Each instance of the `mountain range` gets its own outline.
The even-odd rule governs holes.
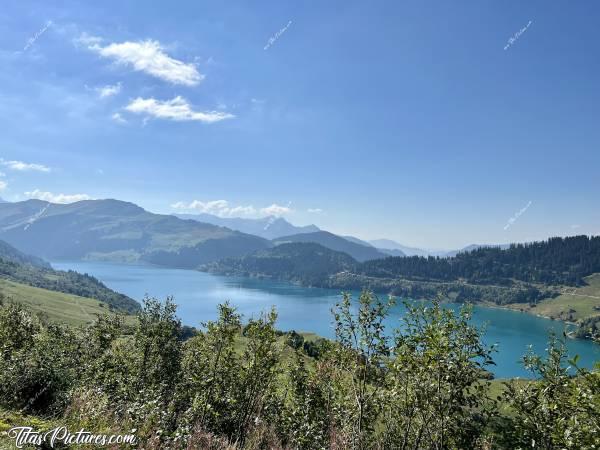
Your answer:
[[[487,247],[498,248],[505,250],[509,248],[511,244],[472,244],[460,249],[452,250],[440,250],[424,249],[405,246],[389,239],[379,239],[369,241],[368,243],[376,248],[380,251],[388,254],[392,256],[419,256],[426,257],[430,256],[439,257],[453,257],[460,253],[470,252],[478,249]]]
[[[277,245],[291,242],[298,243],[302,242],[307,243],[317,243],[329,249],[339,252],[343,252],[349,255],[359,262],[387,257],[388,255],[371,246],[366,246],[353,240],[349,240],[348,237],[342,237],[326,231],[320,231],[312,233],[305,233],[282,237],[272,241]]]
[[[89,200],[68,204],[55,204],[38,200],[0,204],[0,238],[24,252],[50,259],[92,259],[133,262],[139,261],[168,266],[184,268],[194,268],[203,263],[226,257],[239,256],[269,247],[273,244],[266,239],[206,223],[180,219],[171,215],[153,214],[132,203],[115,200]]]
[[[300,226],[293,225],[283,218],[274,216],[269,216],[257,219],[241,218],[237,217],[225,218],[205,213],[199,214],[175,214],[176,217],[211,224],[262,237],[270,240],[285,236],[303,233],[310,233],[320,231],[320,229],[314,225]]]
[[[369,244],[385,252],[389,252],[393,256],[429,256],[430,253],[428,251],[418,248],[409,247],[398,243],[392,240],[386,239],[369,240]],[[402,254],[392,254],[396,252],[402,252]]]
[[[462,252],[477,249],[481,245],[474,245],[452,252],[434,252],[405,246],[391,240],[381,239],[368,242],[351,236],[340,236],[321,230],[314,225],[296,226],[280,217],[271,216],[260,219],[223,218],[208,214],[192,214],[169,215],[151,213],[132,203],[112,199],[102,200],[88,200],[67,204],[56,204],[38,200],[0,203],[0,238],[22,251],[46,259],[87,259],[129,262],[144,262],[163,266],[194,269],[200,265],[226,258],[239,257],[285,243],[317,243],[333,251],[344,252],[359,262],[395,256],[435,256],[450,257]]]

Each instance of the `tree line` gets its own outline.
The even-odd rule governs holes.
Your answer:
[[[367,261],[357,266],[357,273],[379,278],[392,277],[399,277],[416,280],[452,281],[462,279],[474,284],[496,284],[511,285],[513,280],[533,283],[578,286],[584,284],[583,277],[600,271],[600,236],[590,237],[582,235],[570,237],[555,237],[544,241],[521,244],[512,244],[507,250],[496,247],[484,247],[468,252],[460,253],[453,257],[391,257],[383,259]]]

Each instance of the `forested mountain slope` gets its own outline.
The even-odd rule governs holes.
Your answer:
[[[295,242],[298,243],[316,243],[335,251],[346,253],[358,261],[364,261],[381,258],[385,258],[386,254],[379,251],[373,247],[360,244],[346,238],[338,236],[332,233],[324,231],[320,231],[312,233],[303,233],[279,238],[272,241],[276,244]]]
[[[133,262],[140,261],[185,268],[196,268],[199,264],[227,257],[240,256],[273,245],[268,241],[256,236],[248,235],[222,227],[190,220],[183,220],[171,215],[153,214],[134,204],[115,200],[90,200],[67,204],[54,204],[38,200],[30,200],[22,202],[0,204],[0,238],[25,252],[49,259],[101,259]]]
[[[108,288],[94,277],[73,271],[61,271],[53,270],[49,264],[38,258],[33,258],[29,261],[29,257],[0,240],[0,278],[34,287],[100,300],[116,310],[127,312],[137,312],[140,308],[139,303],[132,299]]]

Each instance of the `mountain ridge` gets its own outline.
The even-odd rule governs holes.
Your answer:
[[[320,232],[298,234],[289,236],[286,236],[273,240],[276,245],[289,242],[313,242],[335,251],[346,253],[359,262],[375,259],[384,258],[389,255],[384,254],[373,247],[368,247],[345,238],[326,231],[318,231]]]
[[[275,239],[282,236],[320,231],[316,225],[298,226],[292,224],[282,217],[270,216],[256,219],[236,217],[224,218],[210,214],[204,213],[198,214],[173,214],[177,217],[186,220],[193,220],[214,225],[226,227],[233,230],[255,235],[270,240]]]
[[[169,267],[194,268],[203,263],[225,257],[241,256],[272,245],[269,240],[206,223],[180,219],[171,215],[154,214],[132,203],[111,199],[100,200],[88,200],[67,204],[59,204],[38,200],[0,204],[0,238],[23,252],[50,259],[104,259],[118,261],[155,263],[162,258],[169,261]],[[235,240],[236,245],[232,245],[229,239]]]

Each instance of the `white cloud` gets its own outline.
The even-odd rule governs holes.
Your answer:
[[[12,170],[21,171],[32,171],[49,172],[52,170],[48,167],[40,164],[31,163],[27,163],[20,161],[13,160],[7,161],[1,158],[0,159],[0,164]]]
[[[205,202],[195,200],[189,203],[181,202],[177,202],[171,205],[172,209],[181,210],[194,211],[202,213],[206,213],[216,215],[220,217],[245,216],[250,216],[255,214],[256,212],[255,208],[251,205],[247,206],[242,206],[230,207],[229,202],[225,200],[217,200]]]
[[[264,208],[261,208],[260,212],[267,215],[280,216],[292,212],[292,210],[289,206],[283,206],[275,204],[273,204],[269,206]]]
[[[8,185],[5,181],[1,181],[0,179],[0,192],[5,190],[7,187]]]
[[[102,38],[90,35],[86,32],[82,32],[74,41],[75,45],[82,45],[91,48],[98,47],[103,40]]]
[[[86,194],[54,194],[50,192],[46,192],[36,189],[33,191],[23,193],[27,197],[33,199],[37,199],[54,203],[59,203],[63,204],[76,202],[84,200],[90,200],[93,198]]]
[[[158,41],[148,40],[135,42],[129,41],[102,46],[100,38],[90,36],[84,33],[76,41],[105,58],[113,59],[120,64],[132,66],[134,70],[144,72],[150,75],[171,83],[189,86],[194,86],[201,82],[204,76],[198,72],[195,64],[182,62],[169,56]]]
[[[309,208],[307,211],[308,213],[312,213],[319,214],[323,212],[324,211],[320,208]]]
[[[577,224],[573,224],[572,226],[571,224],[571,229],[576,229],[581,228],[581,225]]]
[[[101,86],[94,89],[98,94],[100,98],[107,98],[118,94],[121,90],[121,84],[120,82],[115,85],[111,85]]]
[[[171,205],[171,208],[181,211],[192,211],[200,213],[206,213],[215,215],[221,217],[251,217],[280,216],[289,213],[293,211],[290,207],[291,202],[286,206],[274,204],[270,206],[258,209],[258,210],[251,205],[241,206],[232,206],[227,200],[217,200],[205,202],[199,200],[195,200],[188,203],[180,201]]]
[[[114,121],[123,124],[128,122],[122,117],[122,116],[120,113],[116,112],[117,113],[112,114],[111,119]]]
[[[139,97],[130,102],[125,108],[128,112],[139,114],[145,114],[157,118],[179,121],[198,121],[206,123],[212,123],[235,117],[234,115],[228,113],[215,111],[200,112],[194,111],[188,102],[179,95],[171,100],[164,101],[160,101],[153,98],[145,99]]]

